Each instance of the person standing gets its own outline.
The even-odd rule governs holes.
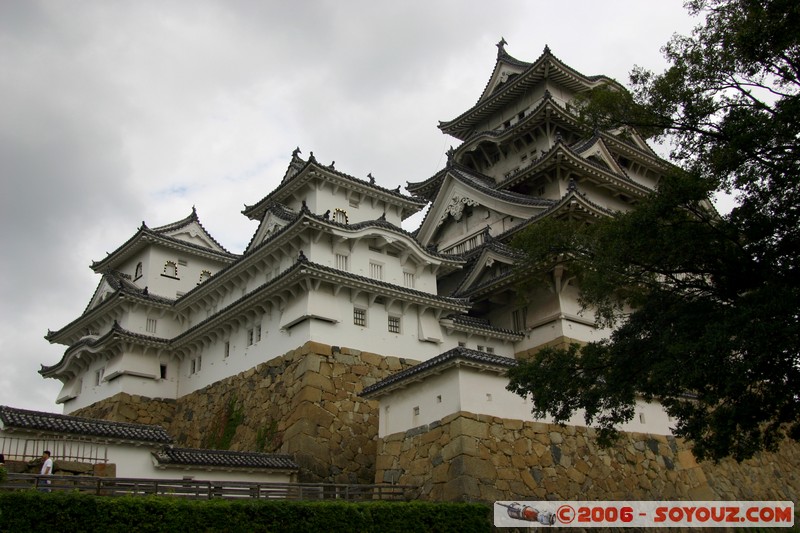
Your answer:
[[[47,450],[43,452],[42,461],[43,459],[40,475],[45,476],[51,476],[53,468],[53,461],[51,457],[50,451]],[[44,481],[45,485],[50,485],[51,481],[49,479]],[[50,492],[49,488],[46,487],[41,489],[44,492]]]

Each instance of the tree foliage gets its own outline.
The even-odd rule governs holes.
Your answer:
[[[631,73],[632,93],[599,88],[578,104],[583,119],[601,129],[633,127],[651,137],[668,139],[683,170],[674,169],[659,185],[658,192],[627,213],[590,225],[549,221],[537,225],[515,242],[529,255],[524,267],[542,277],[557,267],[565,269],[580,287],[583,306],[596,310],[599,323],[615,327],[609,340],[567,349],[546,349],[511,372],[510,390],[534,395],[535,413],[566,421],[576,410],[585,409],[587,422],[600,426],[602,438],[612,438],[619,424],[632,418],[636,396],[660,400],[677,423],[676,434],[692,439],[697,456],[718,459],[731,455],[740,461],[763,449],[773,449],[785,437],[800,439],[800,289],[798,265],[800,241],[800,3],[784,0],[693,0],[686,7],[706,19],[689,37],[675,36],[664,50],[671,66],[660,75],[637,68]],[[719,190],[736,191],[738,204],[729,215],[718,216],[706,199]]]

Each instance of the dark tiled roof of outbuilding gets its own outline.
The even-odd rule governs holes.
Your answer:
[[[153,454],[162,465],[197,466],[229,468],[248,468],[294,470],[299,470],[299,466],[291,456],[287,455],[221,450],[180,448],[166,447]]]
[[[365,387],[359,395],[366,396],[410,379],[417,375],[430,371],[438,367],[444,367],[457,360],[474,364],[478,366],[483,365],[510,368],[518,364],[515,359],[461,347],[456,347],[431,359],[394,374],[372,385]]]
[[[163,428],[159,426],[116,422],[20,409],[0,405],[0,419],[6,429],[15,430],[38,431],[57,434],[66,434],[106,438],[111,440],[132,441],[165,444],[171,443],[172,440]]]

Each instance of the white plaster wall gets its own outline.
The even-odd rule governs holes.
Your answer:
[[[178,380],[175,363],[169,363],[167,374],[167,379],[137,377],[139,376],[121,375],[109,381],[104,381],[98,386],[94,386],[94,370],[84,375],[81,393],[75,398],[63,403],[63,413],[68,414],[99,401],[123,392],[132,395],[141,395],[147,397],[173,399],[177,398]]]
[[[386,396],[380,399],[379,437],[402,431],[439,420],[451,413],[461,410],[461,395],[457,376],[447,375],[435,375],[427,378],[423,386],[416,384],[393,392],[390,396]],[[415,415],[415,408],[419,410]]]
[[[532,406],[530,402],[507,390],[508,379],[493,372],[481,372],[475,369],[462,367],[451,367],[441,374],[430,377],[380,398],[379,405],[380,409],[379,436],[395,433],[433,422],[460,410],[503,418],[552,423],[552,418],[534,419],[531,413]],[[639,400],[636,406],[634,420],[621,425],[623,431],[669,435],[673,423],[658,403],[649,403]],[[567,423],[577,426],[585,426],[582,413],[578,413]],[[419,407],[419,415],[413,417],[414,407]],[[442,404],[435,403],[438,396],[442,396]]]
[[[351,192],[350,200],[346,195],[347,191],[341,188],[334,192],[329,183],[322,187],[315,189],[314,194],[309,194],[305,199],[309,209],[313,214],[321,215],[330,210],[332,218],[335,210],[340,209],[346,212],[349,224],[378,219],[385,213],[387,221],[398,226],[402,223],[397,208],[382,201],[369,196],[364,196],[359,192]],[[297,205],[291,205],[296,209],[300,209],[301,203],[297,201]],[[359,179],[368,180],[367,176],[355,176]],[[357,206],[351,205],[351,198]]]

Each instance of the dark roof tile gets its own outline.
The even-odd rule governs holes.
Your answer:
[[[0,406],[0,419],[6,428],[18,430],[24,430],[97,437],[118,440],[166,444],[171,443],[172,440],[163,428],[159,426],[116,422],[50,413],[12,408],[7,406]]]
[[[299,470],[299,466],[291,456],[287,455],[221,450],[179,448],[166,447],[153,454],[162,465],[198,466],[230,468],[259,468],[272,469]]]

